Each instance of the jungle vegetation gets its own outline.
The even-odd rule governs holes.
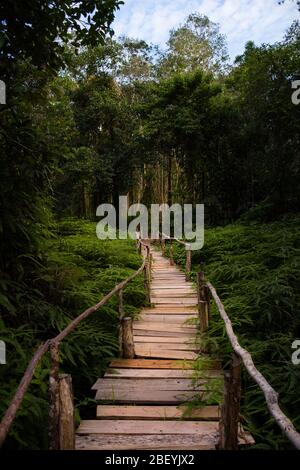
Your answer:
[[[217,24],[201,14],[191,14],[182,25],[171,31],[166,50],[137,38],[115,38],[110,27],[115,11],[122,3],[115,0],[64,2],[23,1],[8,0],[0,6],[0,78],[7,84],[7,103],[0,106],[0,336],[8,345],[8,365],[1,365],[0,413],[5,410],[32,354],[39,343],[60,330],[73,318],[139,266],[141,261],[132,241],[98,241],[95,235],[96,208],[102,201],[118,205],[118,196],[127,194],[130,202],[205,204],[206,238],[204,249],[192,256],[195,268],[205,260],[207,275],[217,288],[244,346],[248,347],[263,372],[278,391],[288,414],[299,429],[299,371],[290,361],[292,340],[299,336],[299,247],[300,107],[293,104],[291,82],[300,77],[300,22],[295,20],[279,43],[258,45],[247,42],[243,53],[231,64],[228,58],[226,40]],[[81,326],[63,346],[62,369],[74,373],[78,415],[88,412],[88,391],[93,380],[103,372],[109,358],[118,353],[116,308],[113,301],[98,315]],[[47,382],[49,364],[46,358],[39,368],[6,444],[8,448],[46,448]],[[281,449],[288,446],[269,418],[261,394],[245,376],[244,412],[248,427],[255,436],[258,446]],[[137,280],[126,291],[126,311],[133,316],[145,301],[141,280]],[[211,328],[212,348],[224,356],[229,351],[222,325],[215,311]],[[179,263],[183,254],[178,246],[176,254]]]

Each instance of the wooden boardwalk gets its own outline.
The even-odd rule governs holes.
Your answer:
[[[76,432],[76,450],[192,450],[215,449],[219,438],[219,404],[200,407],[188,413],[185,403],[200,395],[204,401],[211,381],[217,378],[222,378],[222,372],[215,363],[212,369],[203,370],[197,384],[192,380],[193,370],[193,362],[199,355],[199,343],[196,339],[198,329],[195,323],[197,316],[197,293],[192,283],[185,280],[184,274],[157,251],[152,250],[153,262],[151,289],[151,303],[153,307],[144,309],[138,321],[134,322],[133,328],[136,359],[120,359],[112,361],[104,377],[97,380],[93,387],[98,403],[95,420],[83,420]],[[248,436],[243,433],[243,438],[247,442]]]

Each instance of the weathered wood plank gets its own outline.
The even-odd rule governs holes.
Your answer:
[[[134,329],[134,336],[140,335],[145,336],[150,336],[157,335],[165,337],[175,337],[181,340],[180,338],[186,338],[187,336],[192,339],[195,338],[195,334],[192,332],[184,332],[169,331],[165,331],[162,329],[155,330],[141,329]]]
[[[183,403],[199,398],[202,400],[206,400],[209,396],[209,392],[205,391],[194,391],[158,390],[112,390],[99,390],[96,393],[96,400],[115,403],[132,404],[178,404]]]
[[[180,307],[172,306],[173,307],[168,306],[164,306],[162,307],[155,307],[152,309],[143,309],[141,312],[142,316],[144,314],[149,314],[156,315],[160,314],[167,315],[193,315],[197,313],[198,311],[197,307],[191,306],[178,306]]]
[[[171,435],[182,434],[192,434],[200,436],[205,436],[209,434],[218,435],[218,423],[211,421],[186,421],[180,420],[172,422],[168,421],[150,420],[143,422],[139,420],[83,420],[80,425],[77,431],[78,435],[88,434],[90,433],[94,434],[111,435],[117,434],[132,435],[148,434],[152,435],[167,434]]]
[[[218,406],[208,406],[190,411],[184,406],[176,407],[178,406],[143,406],[121,405],[118,406],[114,405],[97,405],[97,419],[131,419],[154,420],[176,420],[180,419],[189,420],[210,420],[215,421],[219,419],[220,413]]]
[[[189,378],[170,378],[156,379],[152,378],[147,379],[139,378],[141,379],[130,378],[132,379],[114,377],[116,378],[104,378],[98,379],[91,389],[96,390],[123,390],[127,391],[131,390],[136,391],[141,391],[142,394],[144,390],[173,391],[178,390],[182,391],[189,390],[201,390],[209,389],[209,383],[214,379],[211,377],[199,379],[196,386]]]
[[[169,297],[165,297],[167,298],[155,298],[155,303],[156,305],[169,304],[167,305],[174,304],[179,306],[192,305],[196,305],[197,303],[198,302],[194,299],[187,299],[189,298],[184,299]]]
[[[161,360],[139,359],[114,359],[110,364],[110,368],[125,368],[156,369],[193,369],[194,365],[194,361],[183,361]]]
[[[152,314],[145,314],[140,317],[141,322],[151,322],[155,323],[160,322],[176,324],[181,324],[184,326],[187,322],[191,322],[192,325],[197,319],[198,321],[198,317],[193,315],[185,314],[187,315],[172,315],[156,314],[150,315]]]
[[[137,355],[139,352],[139,354],[144,350],[162,350],[185,351],[199,351],[199,346],[192,343],[188,344],[189,343],[177,343],[159,342],[161,343],[156,342],[150,343],[146,341],[142,342],[136,342],[135,346]]]
[[[127,369],[108,369],[106,372],[104,377],[109,378],[134,378],[138,379],[147,378],[191,378],[194,374],[194,370],[190,369]],[[205,378],[208,377],[220,378],[224,376],[221,370],[202,370],[201,373],[201,377]]]
[[[169,450],[184,450],[188,451],[197,450],[215,450],[216,440],[215,436],[211,436],[209,435],[204,437],[195,435],[189,435],[185,434],[181,435],[146,435],[142,434],[137,436],[127,435],[114,435],[114,437],[98,434],[90,434],[86,435],[79,435],[76,439],[76,450],[114,450],[118,451],[127,450],[146,450],[150,451]]]
[[[156,358],[177,359],[181,359],[196,360],[198,356],[195,352],[182,350],[172,350],[162,349],[148,348],[148,349],[137,346],[136,349],[136,357],[147,357]]]
[[[180,337],[180,340],[176,337],[151,336],[142,336],[136,335],[138,336],[134,336],[134,340],[135,344],[138,343],[145,343],[149,344],[158,343],[163,343],[164,345],[168,345],[171,347],[172,344],[178,344],[182,346],[197,346],[194,336],[192,339],[190,336],[183,337],[185,336]]]
[[[197,327],[194,325],[187,324],[181,325],[169,323],[165,323],[157,322],[156,323],[143,321],[139,321],[135,321],[134,324],[134,330],[142,329],[140,330],[146,329],[149,331],[154,330],[158,331],[161,330],[163,331],[168,330],[168,332],[190,333],[197,332]]]

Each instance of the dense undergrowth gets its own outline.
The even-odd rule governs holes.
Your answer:
[[[35,265],[31,276],[20,282],[12,282],[7,286],[6,295],[1,297],[0,302],[2,316],[1,325],[1,339],[5,341],[7,346],[7,365],[0,366],[1,386],[0,414],[6,409],[34,351],[41,342],[54,336],[82,311],[96,303],[118,283],[141,266],[141,258],[135,251],[134,241],[124,240],[98,240],[95,231],[95,223],[72,219],[62,221],[54,226],[52,238],[45,244],[45,252],[39,266]],[[118,324],[117,299],[113,298],[102,309],[80,324],[74,332],[64,340],[61,346],[61,371],[72,375],[77,415],[93,416],[95,408],[90,389],[93,381],[103,373],[110,358],[118,355]],[[6,442],[6,448],[20,448],[39,449],[47,448],[48,381],[49,373],[49,359],[47,355],[39,366]],[[127,315],[136,315],[145,301],[142,276],[138,276],[124,291],[124,307]]]
[[[279,394],[279,400],[283,409],[300,431],[300,375],[299,366],[293,365],[291,359],[293,351],[291,347],[293,341],[300,336],[300,216],[291,216],[276,222],[266,224],[246,222],[206,230],[204,247],[201,251],[192,253],[193,277],[204,261],[206,278],[215,286],[230,318],[241,345],[250,351],[256,365]],[[256,441],[255,448],[274,449],[290,448],[290,446],[269,414],[263,394],[244,369],[243,374],[243,389],[242,414],[245,419],[245,427],[250,430]],[[225,365],[230,360],[231,350],[223,322],[214,306],[209,329],[206,338],[213,354],[222,359]],[[176,245],[174,252],[175,261],[183,266],[185,262],[185,253],[181,246]]]

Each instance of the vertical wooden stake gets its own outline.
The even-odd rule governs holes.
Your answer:
[[[185,270],[186,280],[188,281],[190,280],[191,266],[191,257],[192,253],[190,249],[187,249],[186,252],[186,263]]]
[[[151,252],[150,254],[150,259],[149,274],[149,279],[150,283],[152,279],[152,272],[153,260],[153,256]]]
[[[208,303],[205,301],[200,300],[198,304],[199,312],[200,328],[201,332],[204,332],[207,328],[209,323],[208,316]]]
[[[60,413],[59,398],[59,345],[56,343],[52,343],[50,347],[51,365],[49,383],[49,398],[50,402],[49,413],[49,450],[59,450],[60,446],[59,433],[59,417]]]
[[[230,371],[224,372],[224,397],[221,412],[221,417],[219,425],[220,427],[220,437],[219,448],[223,450],[238,450],[238,439],[239,419],[240,411],[241,389],[241,362],[239,357],[234,352]]]
[[[173,266],[174,264],[174,256],[173,243],[173,239],[170,239],[170,248],[169,253],[170,261],[170,265]]]
[[[59,377],[59,397],[60,411],[59,428],[59,432],[60,450],[75,450],[75,434],[74,411],[74,406],[72,384],[72,380],[71,375],[65,374],[60,374]]]
[[[123,358],[129,359],[133,359],[135,356],[134,342],[133,333],[133,322],[131,317],[126,317],[122,320],[123,346]]]
[[[201,271],[197,273],[197,284],[198,306],[198,310],[200,322],[200,328],[202,332],[206,330],[208,326],[209,322],[209,305],[207,299],[207,290],[205,284],[205,278],[204,273],[205,272]]]
[[[123,290],[121,289],[118,293],[118,302],[119,322],[119,350],[122,358],[122,345],[123,341],[122,336],[122,321],[125,315],[123,299]]]
[[[161,248],[162,254],[164,257],[165,253],[165,239],[161,238]]]
[[[205,282],[205,278],[204,273],[205,272],[201,271],[197,273],[197,285],[198,301],[204,301],[206,300],[206,296],[203,289]]]
[[[146,299],[148,304],[152,303],[151,302],[150,289],[149,274],[147,265],[147,261],[146,260],[146,264],[144,268],[144,287],[146,294]]]

